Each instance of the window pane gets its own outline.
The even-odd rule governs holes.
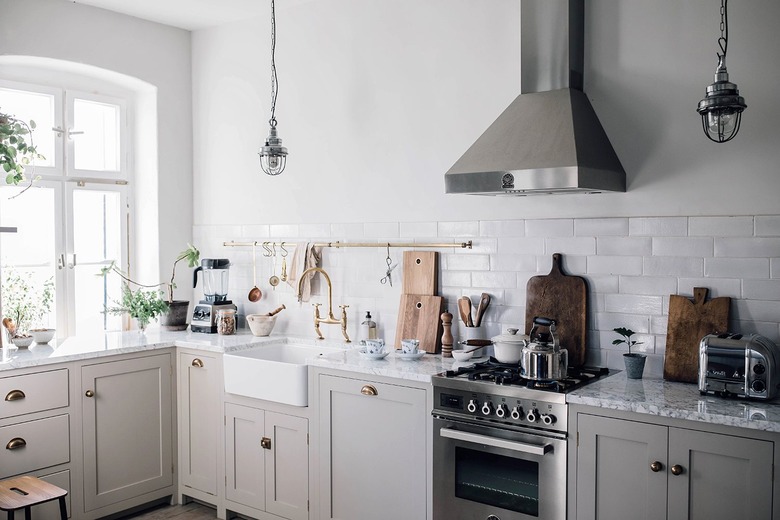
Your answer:
[[[54,166],[55,154],[55,133],[51,129],[56,126],[55,121],[55,100],[53,95],[4,88],[0,88],[0,111],[28,123],[32,120],[36,123],[37,128],[32,132],[32,141],[39,153],[43,155],[46,159],[35,159],[35,165],[42,166]],[[30,140],[26,139],[29,145]]]
[[[121,233],[122,197],[118,192],[106,191],[77,190],[73,192],[74,240],[74,251],[76,255],[75,280],[75,310],[76,332],[100,330],[121,330],[121,317],[102,313],[105,307],[114,305],[121,295],[121,280],[118,275],[99,276],[101,268],[113,262],[121,268]]]
[[[83,132],[83,134],[71,134],[74,141],[74,164],[76,169],[83,170],[120,172],[120,107],[116,105],[80,99],[75,99],[73,108],[74,114],[74,125],[73,132]]]
[[[13,310],[28,304],[31,312],[23,313],[21,328],[56,328],[56,317],[54,284],[55,276],[55,218],[54,190],[50,188],[36,187],[28,190],[19,197],[11,198],[23,189],[18,187],[0,186],[0,227],[17,227],[17,234],[0,233],[0,261],[3,273],[2,284],[3,313],[17,321],[20,316],[13,316]]]

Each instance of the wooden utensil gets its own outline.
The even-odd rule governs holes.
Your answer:
[[[684,296],[670,295],[669,312],[667,329],[666,350],[664,361],[664,380],[693,383],[698,382],[699,360],[699,343],[706,334],[726,332],[728,328],[730,301],[730,297],[718,297],[705,302],[709,288],[695,287],[693,301]]]
[[[260,300],[262,296],[262,291],[258,288],[256,278],[256,242],[253,242],[252,247],[253,273],[253,288],[249,290],[248,297],[249,301],[256,302]]]
[[[444,298],[439,296],[423,295],[412,295],[402,294],[400,299],[399,316],[395,338],[395,349],[400,348],[402,339],[418,339],[420,343],[419,348],[429,353],[439,353],[441,346],[441,339],[443,328],[440,317],[443,312]]]
[[[482,293],[480,299],[477,309],[474,324],[475,327],[480,327],[482,320],[483,316],[489,305],[491,300],[490,296],[486,293]]]
[[[473,323],[471,315],[471,306],[472,308],[471,300],[467,297],[464,296],[458,299],[458,306],[460,315],[462,320],[467,327],[473,327]]]
[[[405,251],[403,255],[403,283],[402,294],[433,295],[437,294],[438,280],[438,252],[432,251]]]
[[[561,267],[562,255],[556,252],[552,257],[552,267],[549,275],[534,276],[527,283],[526,333],[530,333],[534,317],[543,316],[555,319],[561,348],[568,349],[568,365],[575,367],[585,364],[587,337],[587,283],[583,277],[565,275]]]
[[[277,314],[283,310],[287,308],[286,307],[283,303],[281,306],[274,310],[268,313],[267,312],[267,316],[273,316]]]

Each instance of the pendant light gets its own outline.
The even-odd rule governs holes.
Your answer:
[[[278,91],[278,82],[275,61],[276,33],[275,10],[275,0],[271,0],[271,110],[269,123],[270,127],[269,133],[264,145],[259,153],[262,170],[267,174],[273,176],[281,174],[284,170],[286,163],[287,149],[282,146],[282,139],[278,137],[276,128],[277,122],[275,116],[275,110]]]
[[[717,42],[722,52],[718,54],[718,65],[715,72],[714,82],[706,88],[706,97],[699,102],[697,110],[702,118],[703,130],[710,140],[720,143],[729,141],[737,135],[741,122],[741,116],[747,105],[740,95],[736,84],[730,82],[726,66],[726,58],[728,43],[728,25],[727,6],[728,0],[721,0],[721,22],[720,27],[721,35]]]

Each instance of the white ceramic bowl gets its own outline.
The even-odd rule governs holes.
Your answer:
[[[272,316],[269,316],[265,314],[249,314],[246,318],[248,324],[251,331],[254,336],[263,337],[269,336],[274,327],[276,319],[276,315]]]
[[[11,340],[14,345],[19,348],[27,348],[32,344],[33,340],[32,335],[27,337],[15,337]]]
[[[473,356],[474,352],[472,351],[466,352],[457,350],[453,350],[452,355],[455,360],[461,362],[470,360]]]
[[[35,329],[30,331],[32,335],[33,339],[36,344],[46,344],[50,342],[54,337],[55,333],[55,329]]]

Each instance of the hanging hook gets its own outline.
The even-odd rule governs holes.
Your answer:
[[[269,243],[270,242],[266,241],[262,243],[262,245],[265,251],[263,254],[264,257],[271,257],[272,253],[270,247],[269,248]]]
[[[285,247],[285,242],[282,242],[281,245],[282,254],[281,255],[282,257],[286,257],[288,254],[288,252]]]
[[[277,253],[275,245],[275,242],[272,242],[271,244],[273,247],[273,254],[274,260],[277,256]]]

